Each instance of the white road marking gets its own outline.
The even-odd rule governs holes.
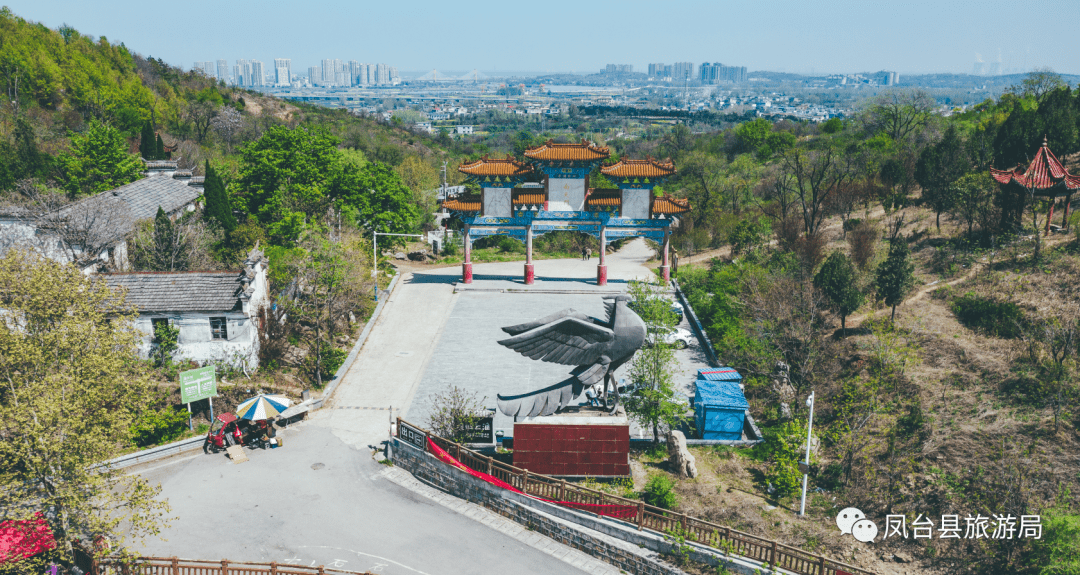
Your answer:
[[[424,572],[384,557],[348,549],[344,549],[325,546],[301,546],[298,548],[308,548],[327,549],[347,551],[355,554],[370,557],[381,561],[385,561],[419,574],[422,575],[431,575]]]
[[[191,460],[200,457],[205,454],[197,454],[187,457],[181,458],[153,467],[145,469],[139,471],[135,471],[125,474],[125,477],[129,477],[135,475],[153,471],[178,463]]]

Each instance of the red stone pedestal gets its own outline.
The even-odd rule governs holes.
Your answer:
[[[596,423],[575,425],[569,422],[557,423],[515,423],[514,428],[514,444],[513,465],[535,473],[558,476],[588,477],[624,477],[631,474],[628,463],[629,441],[629,427],[624,420],[605,425]]]
[[[462,282],[466,284],[471,284],[473,280],[473,276],[472,263],[462,263]]]
[[[535,275],[534,264],[524,264],[524,277],[526,285],[533,285],[535,281]]]
[[[667,286],[670,282],[670,266],[665,265],[661,267],[663,285]]]
[[[597,285],[603,286],[607,285],[607,265],[598,265],[597,270]]]

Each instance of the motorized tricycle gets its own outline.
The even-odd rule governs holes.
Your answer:
[[[213,453],[234,445],[243,445],[264,448],[268,447],[270,438],[275,437],[276,431],[271,421],[265,420],[254,421],[238,418],[235,414],[227,412],[217,416],[208,433],[204,445],[204,452]]]

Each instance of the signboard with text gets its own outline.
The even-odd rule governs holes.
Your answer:
[[[214,366],[209,366],[203,368],[180,372],[180,377],[181,399],[182,403],[191,403],[203,399],[213,397],[217,395],[216,386],[216,375]]]
[[[477,418],[472,418],[470,426],[464,430],[462,443],[494,443],[493,424],[493,417],[479,417]]]
[[[402,421],[398,430],[398,438],[422,450],[426,450],[426,433]]]

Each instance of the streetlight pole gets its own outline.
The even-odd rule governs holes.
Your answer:
[[[815,396],[813,390],[806,402],[810,410],[808,426],[807,447],[806,452],[804,474],[802,488],[802,495],[799,515],[804,517],[805,513],[806,494],[808,481],[809,461],[811,444],[814,401]]]
[[[379,235],[388,236],[396,236],[413,237],[423,239],[424,236],[419,234],[411,234],[389,233],[373,231],[373,262],[372,277],[375,281],[374,283],[375,301],[378,301],[378,285],[377,262],[377,238]]]

